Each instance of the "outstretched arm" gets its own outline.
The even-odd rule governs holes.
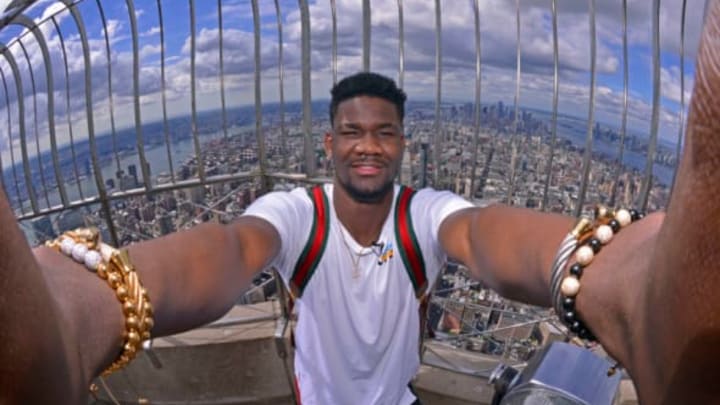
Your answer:
[[[4,344],[0,346],[0,403],[57,403],[58,398],[67,398],[67,403],[81,403],[90,381],[115,359],[119,352],[124,319],[114,293],[103,280],[63,255],[45,247],[35,249],[34,256],[18,228],[3,193],[0,198],[0,283],[4,292],[0,296],[0,336]],[[203,224],[192,229],[130,246],[130,257],[154,307],[155,326],[152,331],[153,336],[169,334],[205,324],[221,316],[230,308],[257,272],[266,267],[279,250],[280,242],[276,230],[265,221],[252,217],[243,217],[231,225]]]

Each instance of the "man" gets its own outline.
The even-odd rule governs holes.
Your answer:
[[[415,399],[406,385],[417,366],[417,320],[411,314],[417,307],[416,290],[397,255],[379,265],[374,249],[396,242],[391,222],[400,189],[392,184],[403,148],[401,92],[383,78],[363,74],[337,85],[332,110],[332,130],[325,136],[325,148],[337,167],[334,182],[316,196],[327,199],[327,243],[310,278],[295,284],[299,310],[297,368],[303,403],[412,403]],[[716,271],[720,258],[720,200],[715,192],[720,188],[720,143],[716,134],[720,127],[720,72],[720,1],[713,1],[703,34],[683,160],[667,215],[652,215],[622,230],[587,267],[575,308],[606,349],[628,369],[636,384],[643,404],[718,403],[717,363],[720,359],[720,274]],[[65,256],[48,248],[28,249],[5,199],[0,197],[0,389],[0,403],[82,403],[88,382],[116,359],[125,320],[111,289],[99,278]],[[155,307],[153,335],[160,336],[204,324],[222,315],[259,270],[276,264],[290,286],[304,247],[314,203],[303,190],[265,196],[232,225],[205,224],[190,230],[129,247],[130,255]],[[425,189],[414,194],[409,210],[430,281],[436,264],[446,256],[462,262],[479,278],[508,297],[542,305],[550,305],[550,266],[559,244],[573,222],[566,217],[507,207],[469,208],[453,195]],[[385,84],[367,91],[366,80]]]

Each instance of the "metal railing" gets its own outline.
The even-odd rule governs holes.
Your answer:
[[[521,31],[526,18],[535,18],[519,0],[506,24],[515,27],[516,40],[514,74],[504,98],[514,100],[510,121],[499,120],[496,106],[480,103],[491,98],[483,93],[494,55],[484,55],[486,3],[477,0],[468,1],[465,7],[472,20],[468,40],[474,56],[465,66],[471,83],[464,83],[470,105],[464,118],[454,118],[445,88],[459,85],[447,77],[459,62],[444,47],[455,23],[443,21],[443,11],[461,3],[434,1],[431,18],[407,32],[407,7],[418,8],[418,1],[362,1],[359,11],[361,33],[354,39],[354,27],[337,27],[343,12],[355,12],[347,2],[280,1],[221,2],[204,2],[61,0],[62,7],[17,2],[0,17],[0,33],[18,25],[22,31],[10,38],[0,37],[0,74],[7,125],[0,126],[0,178],[22,225],[39,240],[61,230],[62,214],[82,209],[85,221],[100,225],[115,245],[155,236],[224,212],[235,215],[256,195],[282,185],[323,182],[328,173],[318,152],[318,132],[328,125],[325,115],[314,115],[313,103],[322,99],[314,85],[337,83],[339,71],[372,69],[380,64],[371,55],[397,55],[397,80],[401,87],[410,88],[423,82],[433,96],[421,115],[408,117],[405,127],[422,135],[409,137],[409,176],[401,181],[420,187],[428,177],[434,187],[462,190],[471,200],[517,202],[521,192],[527,206],[579,215],[588,209],[589,192],[610,205],[631,200],[642,209],[659,209],[666,203],[674,177],[663,185],[655,180],[661,114],[677,115],[677,139],[674,146],[675,165],[679,158],[684,125],[687,0],[681,0],[679,46],[680,95],[678,109],[663,111],[661,87],[662,61],[661,42],[661,1],[653,0],[649,14],[652,68],[651,105],[645,162],[641,172],[626,165],[631,83],[627,0],[620,1],[621,29],[622,108],[615,154],[599,158],[595,148],[598,38],[596,1],[587,0],[589,65],[576,69],[589,78],[584,143],[577,147],[561,141],[559,102],[564,81],[557,0],[548,0],[546,7],[530,6],[548,21],[552,48],[551,74],[544,75],[553,92],[547,118],[531,133],[522,96],[524,56],[532,57]],[[417,42],[410,49],[407,37],[425,35],[434,39],[433,68],[419,68]],[[559,184],[557,177],[572,177],[569,169],[557,167],[558,159],[574,153],[580,166],[579,183]],[[325,15],[329,9],[330,49],[312,45],[311,34]],[[217,46],[217,75],[198,71],[198,56],[209,46]],[[156,149],[167,163],[165,180],[152,174],[149,153]],[[397,24],[373,20],[377,10],[388,10],[396,5]],[[212,93],[219,94],[219,117],[200,104]],[[169,19],[187,19],[189,31],[178,33],[168,29]],[[159,83],[153,92],[143,93],[144,75],[157,75]],[[607,192],[592,191],[604,173],[610,173]],[[179,156],[173,151],[179,142],[190,142],[189,156]],[[238,43],[238,38],[252,46],[252,57],[245,60]],[[187,201],[193,202],[184,217],[169,217]],[[191,106],[189,118],[175,116],[180,104]],[[297,109],[286,90],[299,86]],[[278,92],[273,104],[264,102],[276,82]],[[527,176],[539,177],[540,189],[533,192]],[[125,175],[123,165],[128,157],[138,162]],[[431,165],[421,165],[427,146],[432,154]],[[114,36],[116,27],[124,27],[129,40]],[[396,34],[395,49],[386,45],[388,32]],[[456,165],[448,150],[454,148],[463,161]],[[35,73],[42,63],[44,82],[38,83]],[[237,110],[242,103],[252,105],[252,113]],[[32,121],[28,120],[27,98],[32,100]],[[156,48],[159,58],[142,56]],[[156,20],[148,26],[151,10],[155,10]],[[472,326],[465,339],[479,334]],[[535,169],[523,167],[532,160],[538,164]],[[134,209],[136,220],[124,219]],[[40,219],[50,217],[50,228]],[[190,88],[183,94],[176,94],[184,86]],[[103,173],[114,168],[115,177]],[[491,183],[500,191],[489,192]]]

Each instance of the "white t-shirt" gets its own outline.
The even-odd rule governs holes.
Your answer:
[[[298,320],[295,332],[295,373],[303,405],[345,405],[368,404],[408,405],[416,399],[407,386],[419,368],[419,302],[396,245],[394,221],[395,203],[400,187],[396,185],[392,208],[383,226],[378,242],[383,247],[361,247],[337,219],[333,203],[333,184],[325,184],[324,188],[329,204],[329,234],[322,258],[300,297],[296,301]],[[271,223],[280,235],[282,246],[280,253],[273,263],[287,284],[308,239],[314,218],[314,207],[306,189],[299,188],[289,192],[275,192],[267,194],[248,207],[245,214],[259,217]],[[426,267],[427,278],[431,288],[446,258],[437,240],[441,223],[450,214],[473,205],[454,194],[422,188],[412,199],[410,208],[414,229]],[[392,249],[392,256],[380,265],[380,256]]]

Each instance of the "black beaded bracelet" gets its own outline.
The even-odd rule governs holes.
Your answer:
[[[568,275],[562,280],[559,290],[559,317],[569,330],[580,338],[590,341],[596,340],[594,334],[589,330],[581,319],[575,307],[577,295],[580,289],[580,281],[585,269],[592,261],[595,255],[600,252],[603,246],[609,243],[615,234],[619,232],[622,228],[637,220],[641,219],[644,215],[634,209],[627,210],[621,209],[615,212],[599,205],[595,211],[595,224],[592,236],[579,242],[583,243],[575,252],[575,263],[570,266]]]

